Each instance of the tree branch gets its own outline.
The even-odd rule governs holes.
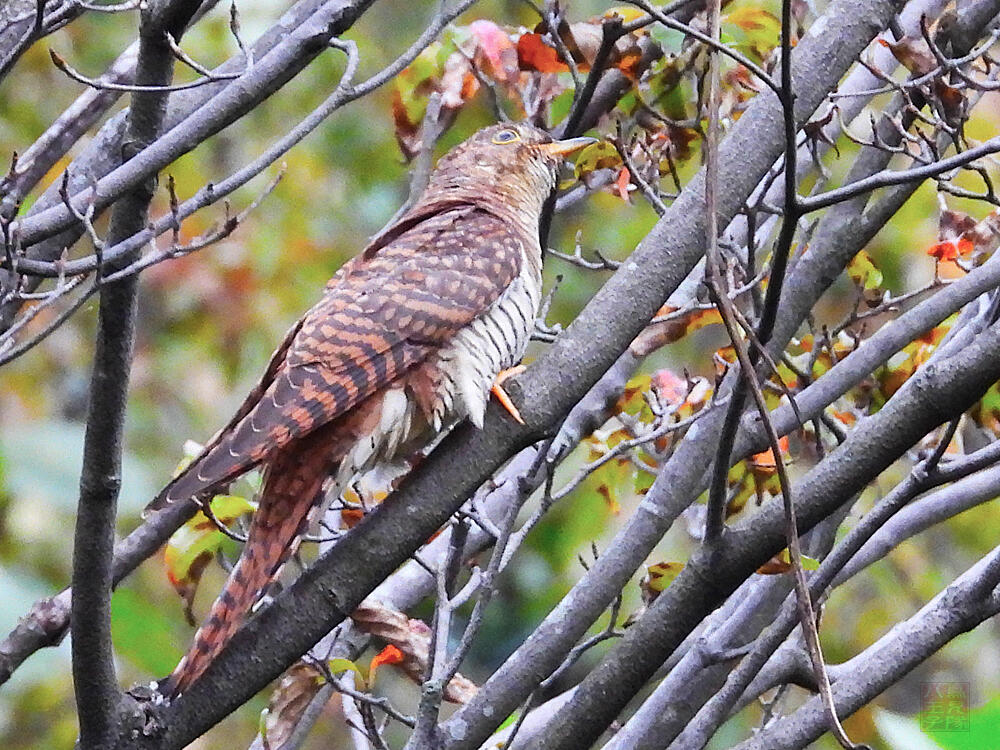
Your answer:
[[[799,206],[802,211],[807,213],[839,203],[883,187],[921,181],[967,165],[980,158],[1000,151],[1000,137],[994,137],[975,147],[941,160],[904,170],[883,170],[864,179],[856,181],[842,187],[813,196],[800,199]]]
[[[121,480],[122,434],[135,331],[136,303],[136,278],[131,278],[102,286],[98,317],[98,330],[87,419],[73,555],[73,586],[76,593],[71,604],[73,674],[82,746],[95,749],[111,747],[117,732],[119,694],[113,661],[110,614],[116,509]],[[197,10],[202,0],[176,0],[142,13],[136,80],[142,84],[166,84],[172,79],[174,58],[165,39],[168,31],[178,38]],[[165,94],[143,92],[133,95],[123,155],[126,160],[154,141],[161,131],[166,105]],[[113,208],[108,237],[114,243],[143,228],[155,182],[133,186]]]
[[[866,651],[837,668],[838,676],[833,692],[839,714],[850,715],[907,674],[919,664],[954,638],[1000,612],[1000,596],[995,589],[1000,581],[1000,547],[996,549],[961,576],[912,617],[896,626]],[[804,747],[819,737],[825,729],[823,711],[815,697],[796,711],[764,729],[753,738],[737,746],[736,750],[791,750]]]
[[[10,0],[1,20],[5,23],[0,29],[0,81],[8,74],[23,53],[32,46],[35,42],[61,28],[82,14],[86,9],[76,0]]]
[[[587,746],[593,742],[691,630],[756,569],[785,546],[783,513],[780,501],[765,502],[758,514],[721,537],[717,550],[698,550],[673,582],[594,670],[580,683],[572,700],[551,723],[540,741],[529,747],[557,750]],[[806,531],[839,507],[934,427],[966,409],[1000,376],[1000,327],[994,325],[958,354],[946,361],[925,366],[876,414],[860,423],[837,450],[830,454],[803,478],[797,491],[797,518],[801,530]],[[968,367],[985,368],[974,375]]]
[[[269,64],[266,70],[255,69],[238,81],[214,83],[172,96],[165,125],[177,154],[158,161],[149,159],[149,150],[141,157],[130,162],[129,182],[140,182],[216,131],[194,133],[200,123],[212,113],[218,115],[218,128],[230,124],[279,89],[325,49],[327,40],[346,31],[374,0],[300,0],[254,44],[250,51],[255,62],[268,57]],[[68,190],[80,207],[88,204],[94,178],[109,186],[108,198],[113,199],[130,186],[110,177],[120,163],[108,156],[120,152],[124,121],[123,114],[108,122],[68,169],[70,176]],[[68,228],[33,245],[22,234],[21,239],[28,259],[55,261],[80,237],[83,228],[71,218],[56,189],[50,188],[32,207],[21,221],[32,222],[43,214],[68,224]],[[215,69],[216,74],[225,74],[244,69],[246,64],[242,53]],[[0,331],[8,327],[20,304],[13,302],[0,306]],[[17,283],[17,275],[0,271],[0,298]],[[38,279],[25,277],[26,291],[37,287]],[[99,214],[103,206],[95,204],[95,213]]]
[[[24,153],[19,155],[16,166],[0,183],[0,213],[6,221],[12,219],[26,195],[58,161],[106,112],[119,98],[120,92],[88,90],[79,96],[74,102]],[[133,80],[138,45],[138,41],[124,51],[107,70],[100,80],[123,82]]]

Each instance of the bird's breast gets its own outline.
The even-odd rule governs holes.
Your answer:
[[[338,467],[337,482],[342,487],[353,476],[364,473],[381,464],[407,458],[462,419],[468,418],[478,426],[482,426],[490,390],[498,374],[521,360],[531,335],[541,298],[540,252],[535,248],[538,258],[523,257],[519,274],[490,307],[454,335],[450,342],[442,347],[419,367],[421,380],[431,385],[429,414],[426,399],[419,406],[410,380],[401,380],[371,397],[355,411],[368,415],[354,426],[346,438],[352,444]]]
[[[437,353],[432,364],[437,370],[436,397],[431,419],[436,429],[467,417],[477,426],[482,427],[489,392],[499,372],[517,364],[523,356],[533,329],[541,298],[541,275],[538,263],[523,257],[519,274],[495,302],[483,313],[455,335],[451,342]]]

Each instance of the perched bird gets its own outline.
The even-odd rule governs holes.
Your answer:
[[[152,510],[194,497],[205,500],[254,467],[263,468],[263,486],[243,551],[186,656],[159,689],[166,697],[182,694],[222,649],[296,545],[329,486],[342,487],[356,475],[428,446],[438,434],[466,418],[481,427],[490,391],[502,374],[520,361],[532,331],[541,296],[542,251],[538,227],[545,202],[555,188],[562,158],[595,140],[586,137],[554,142],[548,134],[527,124],[503,124],[485,128],[441,158],[421,199],[330,279],[320,300],[294,325],[271,359],[262,379],[231,420],[184,471],[174,478],[151,504]]]

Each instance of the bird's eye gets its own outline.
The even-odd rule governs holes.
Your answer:
[[[500,145],[512,143],[520,140],[520,136],[517,131],[510,129],[505,129],[496,134],[492,139],[492,143]]]

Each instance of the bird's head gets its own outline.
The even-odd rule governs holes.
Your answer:
[[[530,217],[536,225],[544,203],[556,186],[559,167],[566,156],[596,141],[592,138],[580,137],[556,141],[546,132],[526,123],[506,123],[485,127],[443,156],[430,177],[427,194],[464,198],[468,196],[484,198],[491,203],[492,210],[506,213],[507,208],[519,216]]]

